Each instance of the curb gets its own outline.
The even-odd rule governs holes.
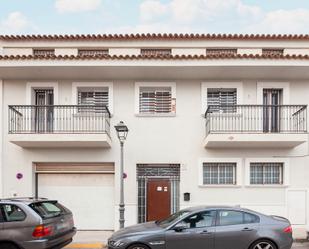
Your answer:
[[[73,243],[65,247],[65,249],[101,249],[105,247],[106,245],[102,243]]]

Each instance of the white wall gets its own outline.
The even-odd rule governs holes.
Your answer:
[[[116,204],[118,203],[119,181],[119,145],[113,126],[121,120],[125,121],[130,130],[125,146],[125,171],[128,175],[125,184],[126,192],[125,196],[127,225],[137,223],[137,195],[136,164],[143,163],[181,163],[181,178],[180,191],[181,207],[200,205],[205,204],[240,205],[272,214],[287,216],[287,190],[294,189],[309,189],[309,175],[308,144],[304,144],[292,149],[227,149],[206,150],[202,145],[205,134],[205,121],[201,114],[201,81],[191,80],[184,80],[176,81],[177,95],[176,117],[142,117],[134,115],[135,81],[113,80],[114,104],[114,114],[112,118],[111,131],[113,144],[111,149],[23,149],[9,142],[7,132],[7,105],[14,104],[26,104],[26,80],[21,81],[17,80],[4,80],[3,135],[3,170],[4,196],[11,196],[14,192],[21,196],[27,196],[32,195],[34,190],[33,179],[33,162],[115,162],[116,170]],[[279,187],[250,187],[243,185],[236,187],[207,188],[198,186],[200,158],[235,158],[243,162],[241,170],[245,173],[245,158],[268,158],[273,159],[277,157],[289,158],[290,164],[289,171],[290,185]],[[308,104],[309,86],[306,81],[290,82],[290,104]],[[72,104],[72,84],[74,80],[55,80],[59,86],[59,104]],[[257,80],[245,81],[243,83],[243,90],[242,103],[247,104],[253,104],[257,102]],[[183,192],[191,192],[191,202],[183,202]],[[23,180],[18,180],[14,177],[19,171],[25,175]],[[115,207],[115,220],[118,220],[118,207]],[[242,182],[245,182],[245,174],[242,174]],[[307,213],[307,221],[309,217]]]
[[[0,81],[0,132],[1,130],[0,135],[0,197],[3,196],[3,173],[2,175],[3,169],[3,159],[2,155],[3,141],[3,107],[4,109],[3,102],[3,82],[1,78]]]

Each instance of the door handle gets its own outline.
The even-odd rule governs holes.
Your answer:
[[[205,235],[211,234],[213,233],[206,230],[205,230],[201,232],[200,233],[200,234]]]
[[[245,232],[249,231],[253,231],[255,229],[251,229],[246,227],[247,228],[245,228],[241,230]]]

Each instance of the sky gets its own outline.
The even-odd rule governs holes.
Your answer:
[[[238,34],[242,33],[275,34],[304,34],[309,33],[309,0],[0,0],[0,34],[65,34],[140,33],[227,33]]]

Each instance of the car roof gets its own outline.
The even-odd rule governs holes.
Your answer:
[[[204,206],[190,207],[183,210],[185,211],[194,212],[205,211],[203,210],[217,209],[215,210],[220,209],[230,209],[240,211],[245,211],[254,212],[250,210],[245,208],[241,208],[240,206],[231,206],[217,205],[215,206]]]
[[[11,198],[4,198],[0,199],[0,203],[3,202],[7,202],[5,203],[9,202],[22,203],[29,204],[38,202],[49,201],[49,202],[52,201],[57,201],[55,200],[50,200],[46,198],[40,198],[42,197],[37,198],[33,197],[15,197]]]

